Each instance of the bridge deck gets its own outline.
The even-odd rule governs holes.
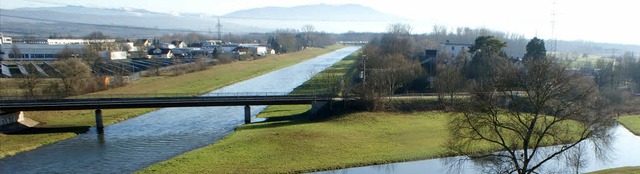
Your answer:
[[[0,100],[0,111],[8,112],[11,111],[35,111],[58,110],[76,110],[99,109],[141,108],[183,107],[227,106],[262,105],[281,105],[304,104],[311,104],[315,101],[329,101],[334,98],[326,96],[310,96],[207,96],[185,97],[159,97],[137,98],[103,98],[81,99],[56,99],[34,100]]]

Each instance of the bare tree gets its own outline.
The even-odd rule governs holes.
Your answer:
[[[309,24],[306,25],[305,25],[301,28],[301,32],[304,34],[304,37],[302,42],[304,47],[314,47],[315,45],[315,38],[313,35],[315,32],[315,28],[313,25]]]
[[[108,36],[104,34],[100,31],[95,31],[90,33],[83,37],[86,39],[104,39],[108,38]]]
[[[31,66],[27,66],[27,71],[31,72],[30,73],[19,80],[18,85],[23,91],[23,96],[27,98],[32,98],[38,95],[37,86],[42,83],[42,78],[40,78],[37,74],[35,69]]]
[[[295,52],[300,50],[301,49],[301,45],[298,41],[296,37],[297,30],[292,30],[280,29],[276,31],[276,40],[277,40],[280,47],[278,53],[282,53]]]
[[[11,52],[10,54],[12,58],[19,58],[19,59],[23,58],[23,55],[21,51],[17,46],[16,44],[12,44]]]
[[[396,24],[392,24],[387,27],[387,32],[393,34],[407,34],[405,35],[411,34],[412,30],[412,28],[411,26],[407,24],[395,23]]]
[[[385,109],[383,98],[394,94],[399,89],[408,85],[412,81],[425,73],[424,71],[418,62],[409,60],[400,54],[388,54],[390,55],[378,56],[372,56],[374,61],[383,66],[376,66],[368,67],[363,71],[366,75],[366,82],[361,85],[361,89],[359,90],[364,99],[368,100],[372,105],[370,109],[373,110]]]
[[[89,85],[92,78],[91,71],[88,65],[87,65],[82,61],[78,59],[74,58],[70,58],[55,62],[54,67],[59,70],[61,76],[61,80],[52,82],[49,87],[45,89],[44,93],[51,94],[55,94],[63,97],[66,96],[71,96],[80,94]]]
[[[559,65],[547,59],[525,61],[525,68],[507,67],[502,67],[493,78],[476,79],[473,84],[471,96],[458,104],[461,114],[453,117],[448,125],[451,136],[445,147],[453,153],[462,154],[473,154],[474,159],[493,161],[501,163],[502,167],[492,167],[502,173],[533,173],[539,171],[543,164],[555,158],[589,138],[594,141],[599,140],[605,141],[608,137],[607,128],[613,120],[606,103],[599,95],[597,86],[589,79],[579,74],[568,71],[568,65]],[[477,154],[483,150],[479,147],[489,147],[499,152],[484,154]],[[560,145],[553,147],[542,149],[541,146]],[[602,146],[593,146],[597,148]]]
[[[413,38],[410,34],[410,26],[399,24],[389,26],[389,32],[379,39],[374,39],[364,47],[361,56],[361,70],[364,77],[363,83],[356,90],[362,99],[370,106],[368,109],[373,110],[377,110],[385,108],[383,98],[394,94],[399,89],[407,86],[416,79],[425,73],[419,62],[409,56],[413,53],[415,43]]]
[[[75,50],[70,48],[67,46],[65,46],[57,55],[58,58],[64,58],[62,59],[71,58],[77,58],[79,54],[78,55],[78,51]]]
[[[433,85],[438,95],[438,100],[443,101],[445,100],[445,95],[448,95],[450,101],[453,101],[456,93],[462,91],[464,87],[464,82],[465,80],[460,68],[456,67],[452,65],[441,64],[436,68],[437,72],[436,79]]]

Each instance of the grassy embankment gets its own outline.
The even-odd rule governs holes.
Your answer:
[[[618,123],[619,122],[628,129],[636,135],[639,135],[640,137],[640,115],[631,115],[627,116],[622,116],[618,119]]]
[[[625,167],[610,169],[591,172],[588,174],[640,174],[640,166],[635,166],[637,167]]]
[[[436,112],[409,113],[405,114],[375,112],[377,113],[362,112],[346,114],[336,118],[320,122],[307,122],[290,120],[246,125],[239,127],[236,132],[218,142],[200,149],[195,150],[154,165],[139,172],[142,173],[277,173],[300,172],[342,168],[400,161],[434,158],[443,156],[441,145],[447,135],[446,122],[448,114]]]
[[[104,95],[125,94],[148,94],[171,93],[204,93],[275,70],[292,65],[329,52],[342,48],[342,46],[331,46],[323,49],[315,48],[288,54],[272,56],[267,58],[250,61],[242,61],[224,65],[214,66],[206,70],[177,76],[161,76],[145,77],[130,84],[124,87],[109,90],[100,92],[94,94]],[[87,131],[88,128],[95,125],[94,114],[92,110],[85,110],[81,111],[59,111],[37,112],[27,112],[25,116],[41,123],[35,128],[29,129],[21,132],[9,134],[0,134],[0,158],[36,148],[40,146],[52,143],[73,137],[77,134]],[[107,110],[103,110],[103,116],[104,124],[108,125],[121,121],[155,110],[156,109],[111,109]]]
[[[448,131],[446,125],[451,114],[437,111],[417,112],[359,112],[347,113],[319,121],[315,118],[310,118],[304,113],[311,107],[303,105],[295,106],[270,106],[258,116],[271,119],[266,122],[239,126],[233,134],[214,144],[183,154],[140,171],[140,173],[278,173],[303,172],[352,167],[376,164],[424,159],[450,156],[442,146],[448,137]],[[294,92],[307,92],[328,73],[345,73],[348,69],[344,68],[349,60],[343,60],[334,66],[321,73],[295,90]],[[482,151],[488,151],[493,148],[488,147]],[[407,99],[411,100],[425,100],[423,99]]]

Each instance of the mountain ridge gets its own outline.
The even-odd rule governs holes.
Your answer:
[[[305,20],[328,21],[400,21],[407,20],[404,18],[388,14],[387,14],[365,6],[354,4],[331,5],[327,4],[316,4],[312,5],[307,5],[288,7],[279,7],[273,6],[240,10],[223,15],[221,17],[242,18],[254,18],[259,15],[262,18],[267,18],[291,20]]]

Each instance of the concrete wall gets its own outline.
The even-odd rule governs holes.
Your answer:
[[[13,113],[7,113],[0,115],[0,126],[8,125],[9,124],[16,123],[25,119],[24,116],[24,112],[17,112]]]

